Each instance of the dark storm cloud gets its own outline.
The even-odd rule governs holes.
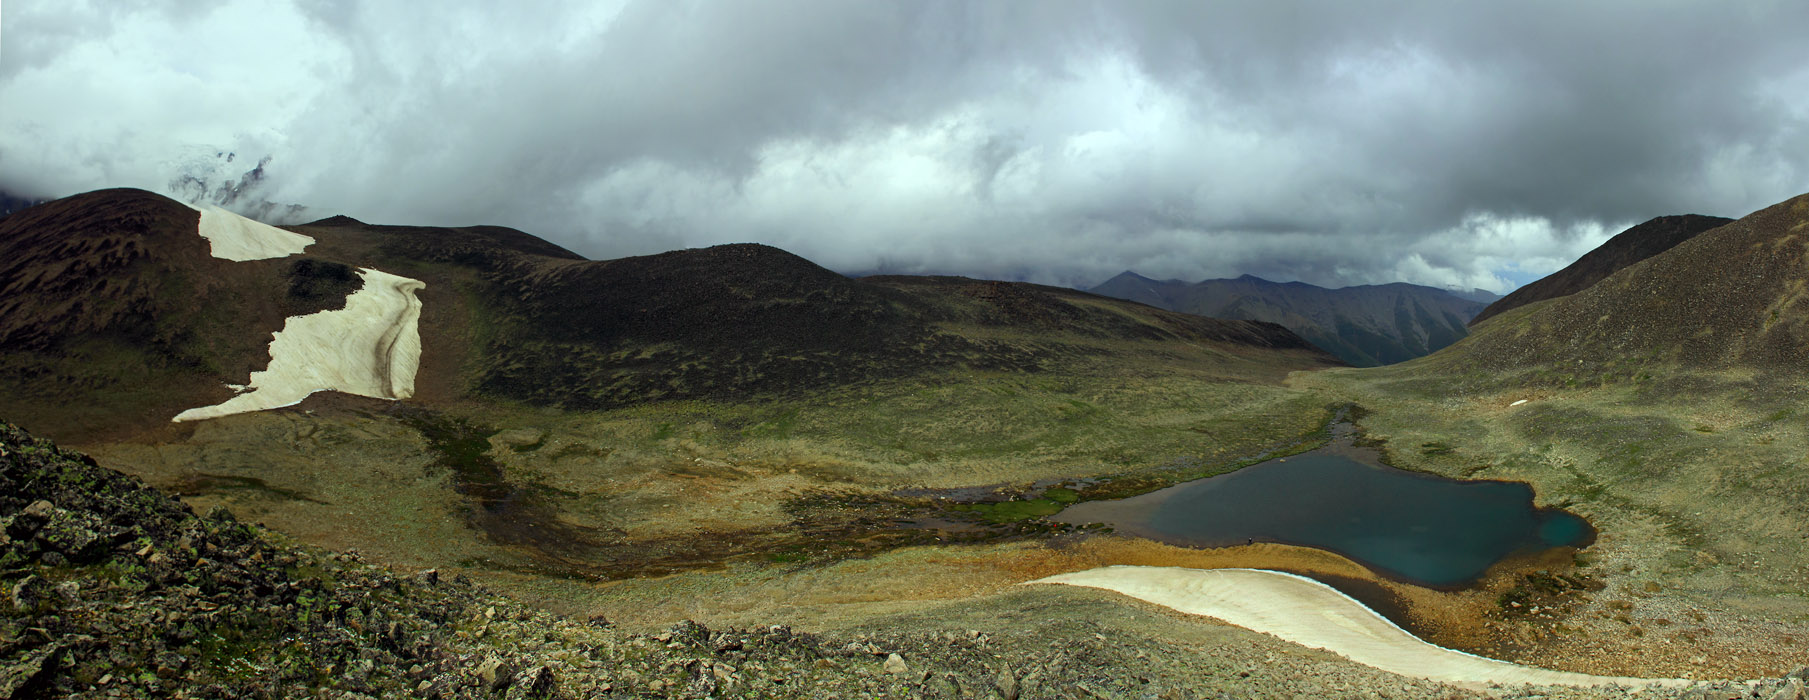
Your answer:
[[[1665,213],[1738,215],[1809,189],[1809,43],[1798,40],[1809,6],[1782,2],[1251,3],[929,2],[444,2],[425,14],[417,3],[219,0],[212,3],[9,3],[0,32],[0,189],[47,195],[125,184],[169,191],[176,177],[229,182],[269,157],[258,201],[307,203],[312,214],[345,213],[375,222],[515,225],[598,258],[749,239],[782,246],[837,269],[959,273],[1088,285],[1128,268],[1159,277],[1197,278],[1248,273],[1334,285],[1398,280],[1495,288],[1560,267],[1627,224]]]

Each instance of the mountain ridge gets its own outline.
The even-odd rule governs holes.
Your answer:
[[[1495,301],[1468,322],[1473,326],[1509,310],[1540,301],[1576,293],[1621,269],[1663,252],[1697,235],[1734,221],[1721,217],[1688,214],[1657,217],[1623,231],[1559,271],[1528,284]]]
[[[1091,292],[1208,317],[1265,321],[1280,324],[1355,366],[1389,364],[1423,356],[1451,344],[1466,334],[1465,322],[1485,304],[1467,299],[1448,290],[1401,282],[1330,289],[1301,282],[1274,282],[1252,275],[1190,283],[1173,280],[1157,281],[1128,270],[1093,288]]]
[[[481,395],[567,409],[599,409],[676,398],[726,398],[789,393],[953,368],[1034,371],[1122,351],[1100,345],[1106,339],[1208,343],[1262,364],[1264,352],[1286,367],[1324,366],[1333,360],[1283,328],[1246,321],[1203,320],[1061,289],[1018,283],[916,283],[907,278],[850,279],[783,250],[756,244],[736,244],[595,262],[525,232],[493,225],[452,228],[371,225],[341,215],[285,228],[316,239],[301,255],[243,263],[214,259],[195,230],[195,210],[153,193],[123,189],[96,191],[36,206],[0,221],[0,291],[0,353],[8,353],[10,376],[0,377],[0,408],[17,415],[82,411],[84,430],[104,428],[106,414],[146,416],[221,402],[270,360],[264,347],[285,318],[341,305],[358,280],[351,269],[369,267],[423,281],[421,398],[429,402]],[[157,377],[125,409],[120,391],[132,384],[120,367],[149,367]],[[1011,328],[1037,337],[1018,340],[972,337],[966,328]],[[98,342],[105,347],[72,360],[71,351]]]
[[[1809,257],[1809,193],[1756,211],[1746,217],[1694,233],[1657,253],[1620,268],[1579,291],[1515,308],[1483,325],[1446,357],[1433,356],[1439,363],[1461,362],[1501,370],[1547,365],[1565,366],[1567,376],[1627,377],[1648,364],[1703,369],[1742,367],[1779,370],[1809,366],[1809,281],[1802,272]]]

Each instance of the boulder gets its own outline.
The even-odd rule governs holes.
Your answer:
[[[557,685],[553,672],[544,665],[532,667],[522,671],[514,676],[506,696],[507,700],[525,700],[552,697]]]
[[[43,525],[37,529],[35,536],[45,549],[60,553],[71,562],[78,564],[90,563],[106,553],[110,538],[101,531],[103,527],[99,519],[91,514],[71,511],[52,507]]]
[[[475,672],[480,686],[488,690],[499,690],[510,685],[513,665],[498,657],[492,656],[485,659],[477,668]]]
[[[16,610],[35,611],[40,605],[46,602],[52,592],[50,586],[41,578],[35,575],[28,575],[12,586],[8,600]]]

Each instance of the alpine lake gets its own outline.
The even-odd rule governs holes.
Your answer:
[[[1450,589],[1468,585],[1505,558],[1554,548],[1586,546],[1594,540],[1595,530],[1584,518],[1558,508],[1535,508],[1532,488],[1521,482],[1455,480],[1386,466],[1372,450],[1353,446],[1348,426],[1336,426],[1330,446],[1126,499],[1080,503],[1063,511],[1053,519],[1074,524],[1103,523],[1122,533],[1188,547],[1224,547],[1259,542],[1274,542],[1323,549],[1347,557],[1387,577],[1422,586]]]

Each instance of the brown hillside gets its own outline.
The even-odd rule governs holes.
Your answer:
[[[1319,354],[1321,350],[1279,324],[1256,321],[1236,321],[1176,312],[1077,290],[1033,284],[938,276],[873,276],[860,281],[895,288],[912,294],[927,303],[942,305],[948,320],[994,327],[1036,328],[1106,338],[1150,340],[1181,340]],[[971,303],[950,303],[970,299]]]
[[[946,278],[851,279],[769,245],[740,244],[594,262],[528,234],[501,227],[442,228],[370,225],[342,215],[290,228],[317,239],[304,256],[243,263],[213,259],[195,229],[198,214],[179,203],[143,191],[111,189],[33,207],[0,223],[0,287],[6,294],[0,305],[0,415],[66,439],[100,427],[159,423],[183,409],[224,400],[226,383],[242,384],[267,362],[266,344],[287,316],[338,306],[358,282],[353,267],[371,267],[422,280],[422,363],[415,403],[489,397],[570,409],[599,409],[667,399],[784,395],[950,368],[1034,372],[1137,356],[1237,362],[1239,376],[1279,377],[1287,371],[1338,363],[1277,325],[1200,318],[1078,292],[1031,285]]]
[[[858,283],[778,249],[755,245],[730,245],[595,262],[518,260],[485,276],[493,289],[483,296],[492,325],[509,330],[485,338],[475,390],[531,403],[579,408],[601,408],[668,398],[691,398],[806,389],[918,371],[927,366],[929,355],[963,350],[965,343],[937,337],[897,294]]]
[[[580,408],[604,408],[660,399],[782,394],[950,368],[1037,371],[1118,351],[1099,346],[1100,340],[1211,343],[1246,351],[1274,351],[1273,361],[1292,369],[1336,363],[1288,331],[1271,325],[1195,318],[1077,292],[1019,283],[981,282],[955,278],[886,278],[850,279],[787,252],[764,245],[736,244],[600,262],[504,265],[488,277],[496,286],[493,317],[512,329],[489,337],[475,389],[530,403]]]
[[[1611,374],[1654,363],[1700,368],[1744,367],[1801,371],[1809,366],[1809,195],[1802,195],[1691,238],[1663,253],[1626,268],[1577,293],[1546,302],[1477,328],[1472,337],[1432,359],[1494,369],[1537,366],[1556,367],[1580,375],[1591,372]]]
[[[1539,301],[1570,295],[1585,289],[1619,270],[1665,251],[1701,233],[1729,223],[1732,219],[1694,214],[1654,218],[1624,231],[1559,271],[1526,285],[1491,304],[1468,322],[1472,326],[1503,312]]]
[[[0,414],[25,426],[62,436],[80,436],[90,429],[167,420],[176,411],[230,397],[221,381],[240,381],[268,362],[267,343],[286,317],[339,306],[358,280],[347,266],[306,257],[237,263],[211,257],[208,242],[197,234],[198,212],[173,200],[140,190],[114,189],[83,194],[31,207],[0,221]]]
[[[522,232],[497,227],[443,228],[368,225],[342,216],[295,228],[322,241],[317,253],[423,279],[423,381],[457,376],[459,385],[425,390],[416,397],[488,396],[537,405],[590,410],[661,400],[787,394],[955,368],[1036,372],[1125,350],[1104,347],[1105,341],[1199,342],[1250,354],[1279,373],[1336,363],[1283,329],[1260,324],[1200,319],[1077,292],[1025,284],[922,278],[850,279],[776,247],[735,244],[592,262]]]

